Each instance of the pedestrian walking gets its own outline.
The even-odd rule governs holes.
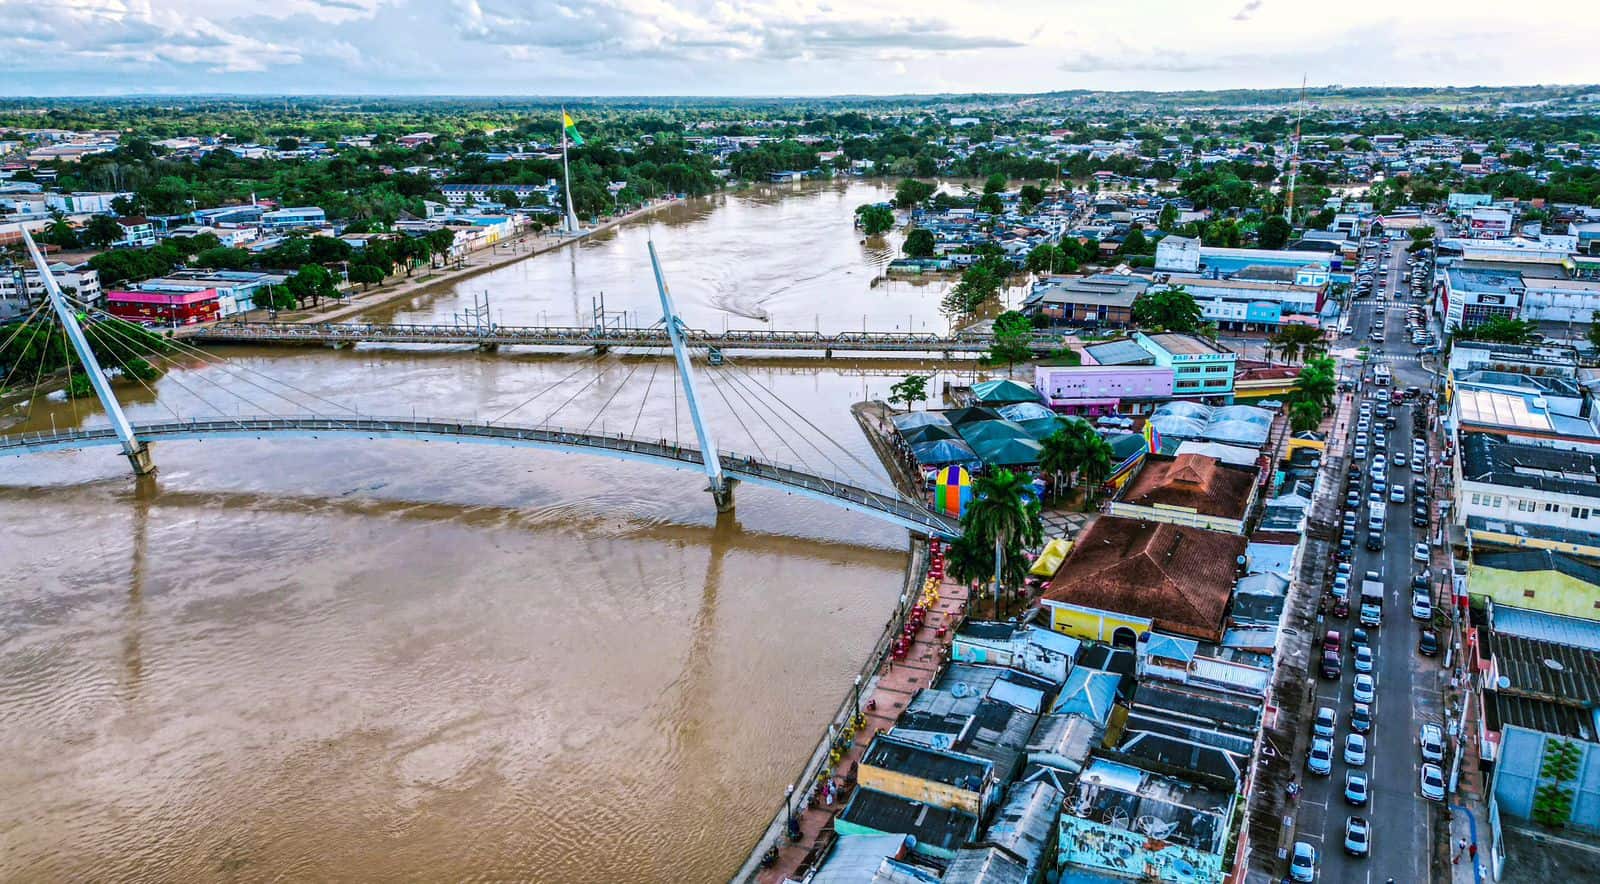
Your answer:
[[[1467,848],[1467,842],[1465,838],[1458,838],[1456,844],[1456,850],[1453,856],[1452,864],[1459,864],[1459,860],[1461,853]]]
[[[1475,841],[1469,845],[1469,857],[1474,866],[1476,862],[1477,846]]]

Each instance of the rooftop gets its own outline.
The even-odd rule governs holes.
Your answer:
[[[861,758],[861,764],[949,785],[959,789],[976,792],[982,789],[991,766],[989,762],[979,759],[936,750],[886,735],[878,735]]]
[[[1454,401],[1454,407],[1462,423],[1534,432],[1552,432],[1555,424],[1543,400],[1533,393],[1518,393],[1492,389],[1470,388],[1458,388]]]
[[[1494,687],[1501,694],[1542,700],[1589,709],[1600,706],[1600,652],[1542,640],[1491,631],[1488,635],[1487,650],[1493,660],[1494,670],[1503,681]]]
[[[1506,571],[1523,572],[1555,571],[1600,588],[1600,568],[1572,556],[1544,549],[1534,549],[1521,551],[1492,551],[1475,553],[1472,566]]]
[[[1096,520],[1079,539],[1078,545],[1043,596],[1046,600],[1084,606],[1151,619],[1161,629],[1200,638],[1220,640],[1225,612],[1247,543],[1244,537],[1162,523],[1104,516]]]
[[[1134,301],[1149,288],[1149,280],[1139,277],[1105,273],[1087,277],[1057,277],[1046,280],[1037,285],[1025,300],[1025,304],[1048,303],[1073,303],[1123,307],[1131,307]]]
[[[1084,350],[1091,356],[1094,362],[1100,365],[1154,365],[1154,356],[1129,338],[1085,345]]]
[[[1462,474],[1465,480],[1553,493],[1600,498],[1600,454],[1507,441],[1503,437],[1486,433],[1464,433],[1461,444]]]
[[[838,819],[870,830],[911,835],[921,844],[951,852],[965,843],[976,833],[978,819],[965,812],[909,800],[900,796],[860,787]]]
[[[1484,690],[1486,715],[1490,730],[1499,730],[1502,725],[1513,725],[1535,731],[1588,740],[1595,740],[1596,728],[1593,711],[1539,699],[1507,694],[1502,691]]]
[[[1175,355],[1201,355],[1230,354],[1230,351],[1201,336],[1168,332],[1146,336],[1150,341],[1169,353]]]
[[[1568,645],[1594,651],[1600,651],[1600,621],[1571,617],[1494,603],[1492,607],[1491,623],[1493,628],[1500,633],[1538,639],[1558,644]]]
[[[1254,466],[1236,466],[1202,454],[1186,453],[1172,457],[1149,455],[1135,478],[1126,484],[1118,496],[1119,502],[1146,507],[1174,507],[1192,510],[1200,514],[1235,519],[1244,517],[1255,485],[1257,471]]]

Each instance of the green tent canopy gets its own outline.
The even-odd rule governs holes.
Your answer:
[[[977,383],[972,388],[975,400],[984,405],[1000,405],[1024,402],[1039,402],[1041,398],[1037,391],[1026,385],[1013,380],[1003,379]]]
[[[985,464],[992,466],[1017,466],[1037,464],[1042,446],[1031,438],[1008,438],[991,440],[974,444],[973,449]]]
[[[998,439],[1017,438],[1029,438],[1028,431],[1021,425],[1015,422],[1004,420],[990,420],[964,424],[957,429],[968,444],[976,445],[980,442]]]

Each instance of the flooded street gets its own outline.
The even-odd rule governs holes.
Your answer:
[[[620,461],[512,448],[391,441],[275,439],[166,443],[154,447],[159,476],[137,483],[113,448],[0,460],[0,880],[206,881],[210,880],[713,881],[732,875],[808,756],[898,596],[907,547],[903,530],[801,498],[742,486],[736,515],[717,518],[700,474]],[[672,363],[650,356],[362,349],[225,350],[229,369],[189,362],[145,389],[117,386],[134,421],[296,408],[263,400],[248,371],[368,413],[554,424],[693,441],[686,410],[671,399]],[[856,205],[889,197],[880,184],[832,183],[734,194],[669,208],[649,222],[677,303],[691,326],[796,327],[943,330],[942,284],[871,283],[891,254],[860,243],[848,220]],[[848,410],[915,369],[833,359],[739,363],[701,375],[702,402],[724,448],[858,472],[877,461]],[[637,223],[370,313],[374,321],[446,321],[487,289],[496,323],[589,323],[591,295],[650,324],[658,311],[645,253],[646,224]],[[104,423],[95,404],[51,399],[0,414],[6,433]],[[746,400],[753,385],[788,403],[847,450],[811,448]]]

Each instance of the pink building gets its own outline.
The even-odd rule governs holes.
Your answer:
[[[1147,412],[1158,403],[1172,398],[1174,387],[1174,371],[1167,367],[1140,365],[1084,365],[1080,366],[1040,366],[1035,369],[1035,386],[1050,407],[1057,412],[1092,417],[1120,412],[1134,414]]]
[[[108,312],[122,319],[168,325],[193,324],[217,319],[219,307],[218,292],[214,287],[196,291],[110,291],[106,293]]]

